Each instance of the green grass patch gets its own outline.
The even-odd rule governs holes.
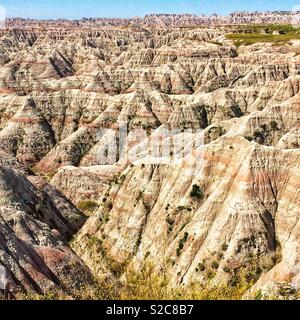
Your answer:
[[[300,39],[300,30],[292,27],[291,25],[252,25],[250,26],[238,26],[233,33],[227,34],[226,38],[233,41],[236,46],[247,45],[251,45],[257,43],[264,43],[285,44],[292,40]]]

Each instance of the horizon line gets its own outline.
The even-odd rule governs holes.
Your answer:
[[[123,20],[142,19],[147,18],[145,17],[154,15],[161,16],[166,15],[164,16],[172,15],[176,16],[185,15],[192,15],[196,17],[210,17],[214,16],[223,17],[227,17],[235,13],[247,13],[251,14],[258,13],[256,14],[271,13],[300,13],[300,8],[299,11],[291,10],[275,10],[257,11],[259,10],[251,11],[244,10],[238,11],[240,10],[233,11],[227,14],[222,14],[216,13],[208,14],[202,13],[198,14],[190,12],[174,13],[170,12],[160,13],[154,13],[156,12],[145,14],[142,16],[137,16],[139,15],[133,16],[124,17],[118,16],[83,16],[79,18],[68,18],[64,17],[56,18],[43,18],[33,17],[35,18],[16,16],[7,17],[4,19],[19,19],[28,20],[51,21],[56,21],[63,20],[74,21],[78,20],[78,21],[86,19],[119,19]]]

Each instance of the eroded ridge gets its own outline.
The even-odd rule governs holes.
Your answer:
[[[207,26],[182,27],[183,21],[195,18],[184,16],[177,21],[175,17],[147,16],[142,23],[128,24],[86,20],[74,26],[72,22],[49,23],[38,29],[35,21],[11,20],[7,29],[1,32],[0,44],[0,263],[7,269],[12,287],[41,292],[55,288],[68,293],[77,286],[91,284],[93,275],[116,276],[111,267],[117,264],[137,268],[147,261],[154,261],[157,271],[163,270],[171,276],[172,284],[178,286],[191,282],[232,283],[237,271],[251,264],[250,278],[253,283],[250,294],[277,282],[287,282],[296,287],[299,283],[299,218],[300,198],[298,190],[300,129],[299,122],[300,44],[296,30],[283,28],[289,37],[275,42],[277,33],[265,26],[259,32],[273,32],[265,41],[254,33],[250,43],[236,42],[239,34],[243,34],[239,26]],[[286,23],[284,13],[273,13],[276,17]],[[230,17],[238,23],[243,17],[237,14]],[[265,15],[259,23],[264,23],[269,16]],[[170,27],[164,26],[170,18],[172,22]],[[73,237],[72,250],[68,242]],[[26,22],[27,27],[19,29]]]

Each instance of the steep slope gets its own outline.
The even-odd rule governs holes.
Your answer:
[[[248,280],[254,282],[251,293],[278,281],[290,282],[295,287],[299,287],[299,202],[297,181],[299,172],[299,87],[300,73],[299,40],[293,40],[279,44],[261,43],[237,47],[225,34],[237,31],[233,26],[183,28],[175,26],[183,22],[194,21],[194,16],[150,16],[134,26],[118,21],[81,21],[75,28],[71,22],[43,22],[45,29],[30,27],[19,30],[8,29],[0,33],[0,154],[1,262],[8,270],[14,287],[42,292],[53,287],[68,292],[74,287],[91,283],[92,275],[116,275],[115,267],[119,265],[138,268],[146,261],[154,261],[157,271],[164,270],[171,276],[173,285],[185,284],[191,281],[210,283],[234,283],[242,269]],[[230,16],[234,21],[258,19],[246,14],[241,16]],[[157,22],[171,27],[151,28]],[[276,19],[288,19],[285,15],[275,14]],[[71,250],[67,242],[74,237]],[[269,19],[269,16],[259,15],[259,19]],[[80,209],[89,215],[88,221]],[[27,26],[36,25],[32,20]],[[12,22],[23,24],[24,20]]]
[[[85,223],[85,217],[57,190],[36,176],[25,177],[26,170],[20,171],[20,164],[16,163],[7,165],[8,156],[2,153],[0,164],[0,263],[6,270],[11,289],[14,293],[25,290],[42,293],[52,289],[58,289],[66,292],[87,283],[91,283],[92,279],[88,269],[68,245],[67,241]]]
[[[278,149],[262,146],[244,139],[224,137],[206,146],[198,148],[179,163],[161,164],[141,161],[123,172],[121,182],[111,187],[99,208],[84,226],[77,237],[74,247],[94,272],[98,274],[109,268],[112,260],[118,263],[130,263],[138,267],[147,259],[155,261],[158,271],[162,268],[167,269],[176,284],[185,283],[191,280],[204,281],[230,281],[239,268],[245,267],[251,262],[255,267],[256,275],[249,272],[249,276],[260,277],[259,287],[271,280],[290,281],[294,284],[299,284],[299,252],[298,247],[299,227],[297,209],[300,201],[297,190],[300,151]],[[99,239],[100,250],[90,246],[90,242],[95,237]]]

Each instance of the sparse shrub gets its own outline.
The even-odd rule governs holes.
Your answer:
[[[211,267],[214,269],[218,269],[219,267],[219,263],[217,261],[213,260],[211,264]]]
[[[226,251],[228,249],[228,245],[225,243],[223,243],[221,247],[222,252],[223,251]]]
[[[261,127],[263,131],[267,131],[267,129],[268,129],[266,124],[263,124],[259,127]]]
[[[199,263],[198,266],[199,271],[203,272],[206,268],[206,267],[204,263]]]
[[[261,131],[257,130],[255,130],[253,134],[254,137],[258,139],[263,139],[264,137],[263,133]]]
[[[135,250],[136,252],[141,244],[142,240],[142,233],[140,233],[136,241],[135,246]]]
[[[204,194],[200,187],[198,185],[194,184],[192,187],[192,191],[190,192],[190,196],[193,198],[202,199],[204,196]]]
[[[187,240],[189,235],[187,232],[185,232],[183,238],[179,240],[178,249],[177,247],[176,253],[178,257],[180,256],[185,243],[186,243]]]
[[[230,268],[228,266],[224,266],[223,269],[224,272],[226,273],[230,273]]]
[[[122,174],[119,179],[119,183],[123,183],[125,180],[126,179],[126,175],[124,174]]]
[[[173,232],[172,231],[174,227],[175,220],[173,219],[169,216],[167,216],[166,219],[167,225],[168,223],[168,228],[169,232]]]
[[[278,130],[278,123],[275,121],[271,121],[270,124],[271,129],[275,131],[276,130]]]
[[[253,141],[253,137],[251,136],[245,136],[244,138],[250,142]]]
[[[109,221],[110,219],[109,214],[105,214],[104,219],[103,218],[104,223],[110,222]]]
[[[215,277],[216,273],[211,270],[208,270],[205,275],[205,276],[207,280],[211,280]]]

